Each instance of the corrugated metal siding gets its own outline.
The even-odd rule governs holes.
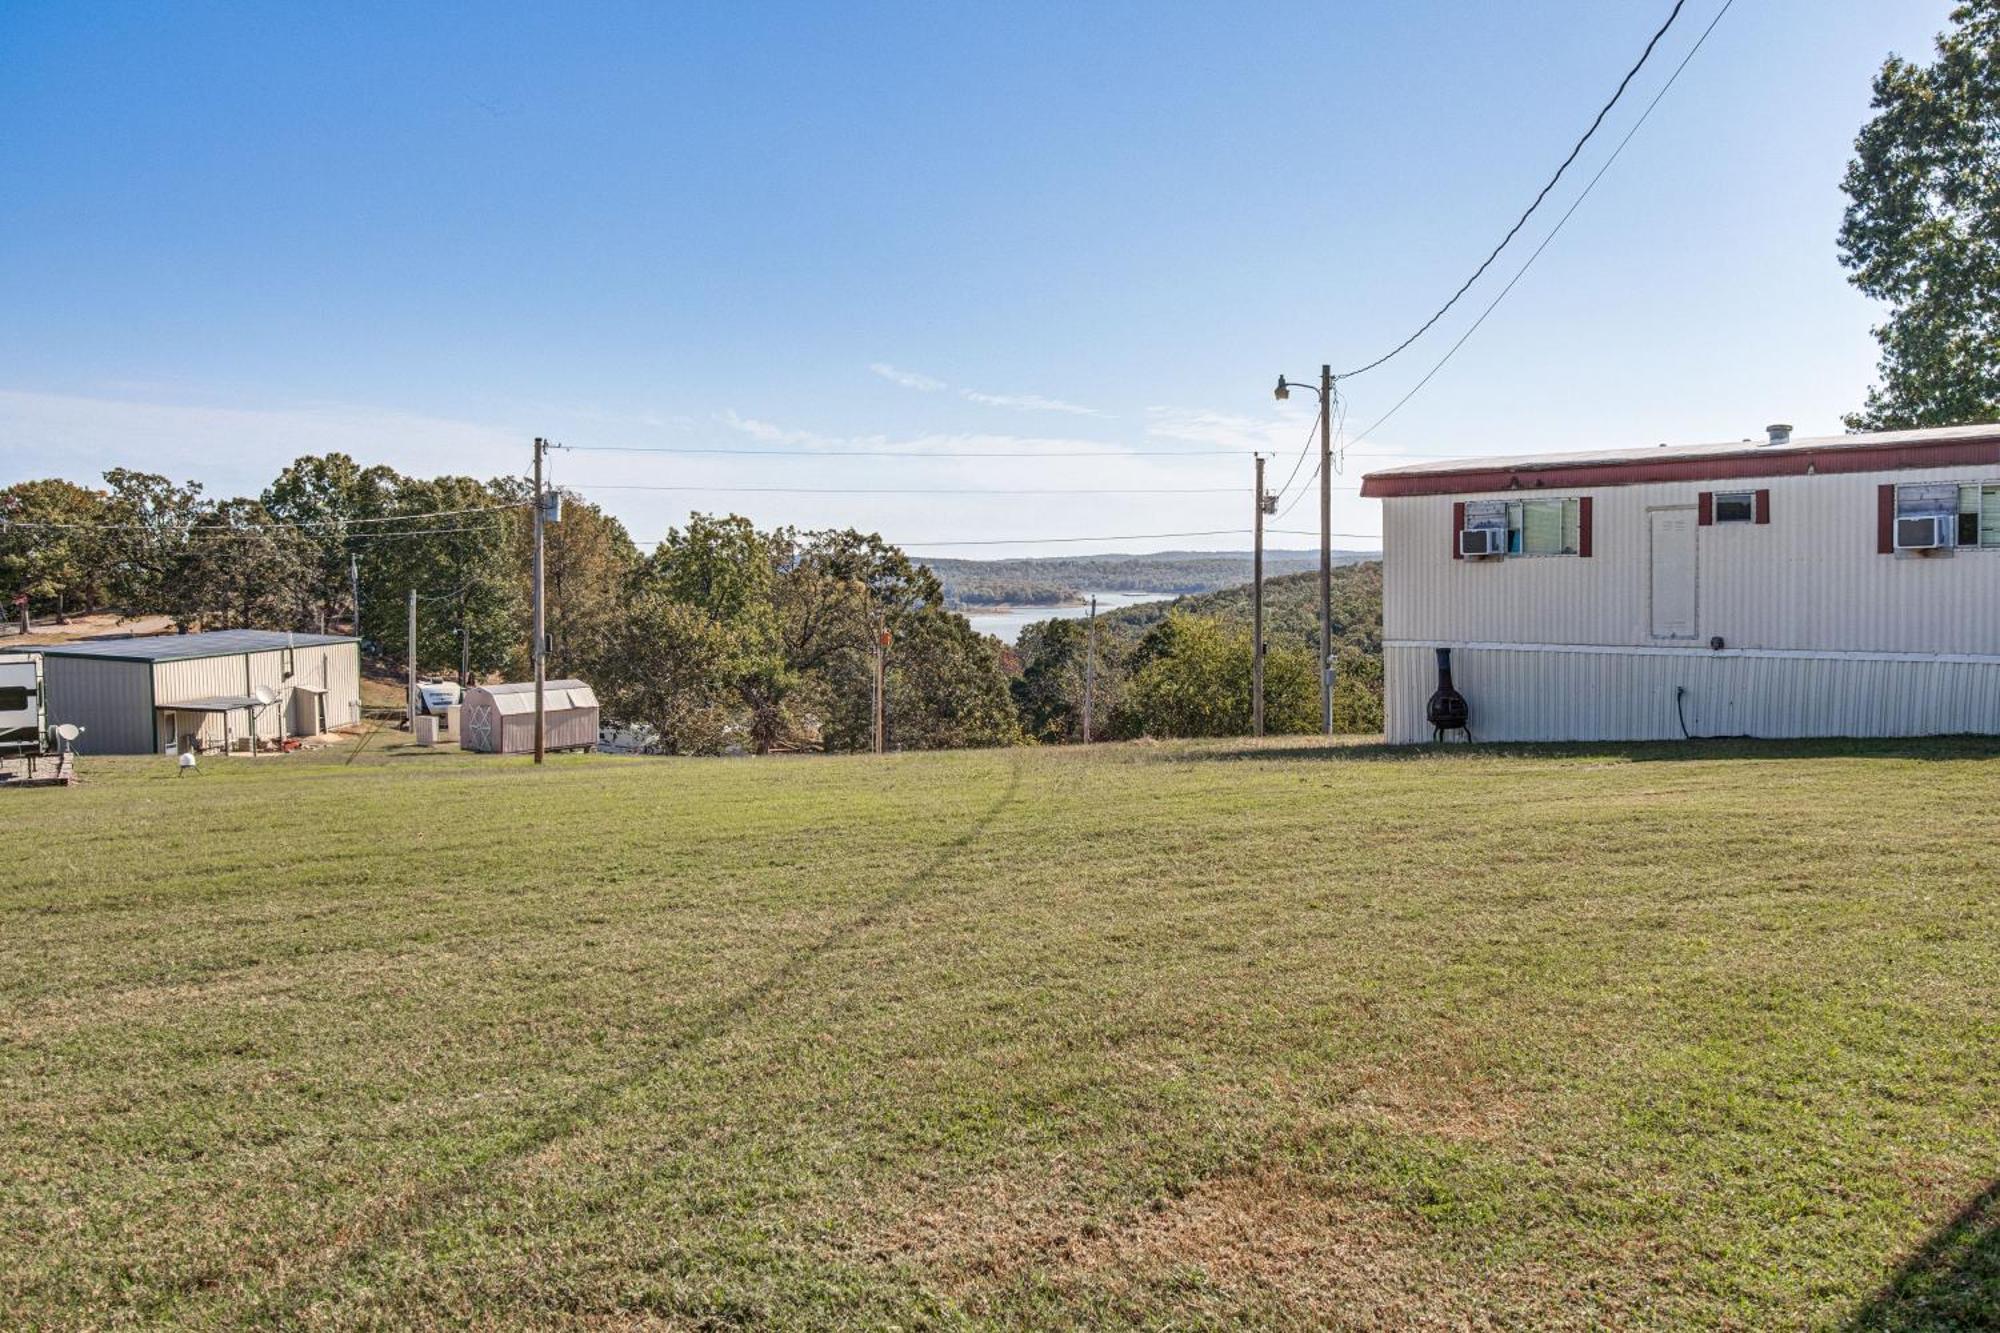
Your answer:
[[[260,736],[275,736],[282,709],[288,729],[294,717],[302,717],[309,709],[303,706],[294,707],[287,696],[298,685],[324,691],[326,724],[330,729],[359,721],[359,648],[352,643],[321,646],[302,646],[291,650],[292,670],[288,676],[284,671],[285,653],[282,649],[248,654],[251,693],[257,685],[264,685],[282,700],[259,719]]]
[[[1834,736],[1875,737],[2000,733],[2000,661],[1892,661],[1846,658],[1775,657],[1699,652],[1647,654],[1460,647],[1453,650],[1454,683],[1470,704],[1472,735],[1482,741],[1633,740],[1679,739],[1682,734],[1675,707],[1675,688],[1683,686],[1687,729],[1696,736]],[[1407,744],[1431,739],[1424,706],[1435,687],[1435,654],[1429,647],[1393,646],[1385,650],[1386,735],[1390,743]]]
[[[469,697],[463,716],[461,744],[464,749],[491,753],[530,754],[534,747],[534,713],[500,714],[489,709],[482,717],[477,711],[483,706],[478,699]],[[599,708],[550,709],[546,715],[545,745],[550,750],[593,748],[599,739]]]
[[[1995,481],[1992,468],[1979,466],[1834,476],[1753,478],[1731,483],[1670,483],[1546,493],[1593,498],[1593,555],[1453,561],[1451,518],[1454,501],[1528,496],[1531,492],[1392,498],[1384,501],[1385,639],[1637,646],[1662,643],[1649,634],[1648,509],[1696,505],[1700,490],[1770,489],[1771,523],[1718,525],[1697,529],[1697,639],[1721,636],[1733,648],[2000,654],[2000,550],[1960,551],[1947,558],[1893,557],[1876,552],[1876,489],[1886,483]]]
[[[50,725],[67,722],[87,728],[78,748],[84,754],[147,754],[153,751],[153,729],[148,692],[150,666],[146,663],[82,657],[45,657],[43,661],[46,719]]]
[[[297,649],[295,663],[296,681],[326,689],[326,718],[329,728],[353,724],[360,720],[360,674],[358,645],[348,643]]]
[[[155,706],[167,706],[179,701],[226,695],[244,695],[251,690],[245,654],[160,662],[152,664]],[[225,738],[225,714],[206,714],[197,721],[194,715],[178,716],[176,722],[178,735],[198,737],[203,745],[221,747]],[[249,725],[248,710],[237,710],[227,715],[227,732],[230,737],[247,736]],[[164,717],[160,718],[155,748],[162,748],[176,739]]]

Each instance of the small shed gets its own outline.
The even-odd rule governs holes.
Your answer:
[[[468,687],[463,699],[461,747],[469,751],[504,754],[524,754],[534,752],[534,683],[526,682]],[[599,739],[600,705],[590,686],[577,679],[561,679],[544,683],[545,745],[548,750],[593,750]]]

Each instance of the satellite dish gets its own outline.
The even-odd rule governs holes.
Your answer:
[[[269,686],[260,684],[253,690],[253,696],[260,705],[268,706],[276,701],[277,697]]]
[[[54,733],[63,743],[74,743],[83,732],[83,728],[71,723],[59,723],[53,729]]]

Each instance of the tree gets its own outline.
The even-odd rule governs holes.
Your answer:
[[[48,610],[62,618],[70,609],[87,609],[98,604],[103,596],[103,533],[95,526],[105,521],[103,495],[58,478],[19,482],[0,491],[0,558],[0,592],[27,596],[27,611]]]
[[[1088,628],[1080,619],[1053,619],[1028,625],[1019,635],[1020,674],[1009,683],[1019,726],[1027,738],[1040,743],[1063,743],[1081,739]],[[1094,729],[1103,732],[1103,723],[1113,715],[1117,671],[1108,650],[1113,645],[1109,635],[1101,635],[1096,683],[1099,697]]]
[[[315,623],[329,623],[343,618],[354,624],[350,587],[350,557],[358,548],[354,538],[391,526],[370,522],[391,512],[400,478],[386,465],[363,468],[350,457],[338,452],[319,456],[301,456],[286,467],[262,493],[261,500],[272,521],[298,525],[296,533],[309,558],[308,584]]]
[[[109,491],[104,504],[102,570],[107,595],[130,614],[165,611],[175,615],[177,628],[185,632],[193,623],[171,608],[173,585],[188,554],[188,532],[200,515],[201,484],[192,482],[176,486],[164,476],[120,468],[103,474]]]
[[[720,752],[743,727],[735,684],[743,669],[740,635],[705,612],[675,599],[659,587],[636,591],[612,631],[611,641],[598,674],[594,678],[611,715],[623,721],[647,723],[656,729],[667,753],[710,754]]]
[[[1200,737],[1245,735],[1251,730],[1252,641],[1248,632],[1176,611],[1148,631],[1131,657],[1131,676],[1113,722],[1116,733],[1127,736]],[[1318,684],[1313,653],[1295,646],[1268,649],[1265,661],[1265,726],[1269,734],[1305,734],[1319,729]]]
[[[544,561],[546,592],[546,627],[550,643],[547,668],[552,676],[597,679],[610,670],[639,554],[622,524],[596,505],[566,492],[560,521],[544,526]],[[520,523],[519,581],[530,589],[532,584],[532,520]],[[519,665],[531,670],[524,640]]]
[[[317,613],[312,580],[313,550],[296,530],[272,526],[271,516],[257,500],[233,499],[198,507],[160,604],[180,625],[206,628],[311,628]]]
[[[1859,290],[1890,305],[1889,318],[1874,330],[1882,346],[1880,385],[1870,389],[1865,409],[1847,418],[1850,429],[1886,429],[1959,424],[2000,418],[2000,0],[1969,0],[1952,11],[1953,29],[1939,36],[1936,61],[1926,66],[1890,56],[1874,82],[1874,116],[1862,130],[1842,186],[1850,199],[1839,235],[1840,256]]]
[[[469,477],[411,478],[390,475],[386,521],[355,529],[348,541],[359,553],[362,588],[362,637],[394,657],[407,648],[407,595],[414,588],[420,600],[416,654],[420,669],[457,671],[463,661],[475,677],[497,672],[516,660],[527,631],[526,593],[517,556],[520,527],[530,520],[506,491]]]

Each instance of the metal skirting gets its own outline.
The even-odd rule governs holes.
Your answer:
[[[2000,733],[2000,658],[1972,654],[1818,653],[1763,650],[1711,652],[1705,649],[1399,641],[1385,646],[1386,739],[1399,745],[1432,739],[1423,706],[1436,685],[1434,646],[1452,647],[1455,684],[1471,705],[1471,734],[1480,741],[1669,740],[1692,736],[1815,737],[1882,737]]]

